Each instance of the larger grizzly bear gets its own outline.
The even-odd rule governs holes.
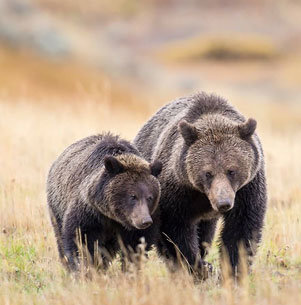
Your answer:
[[[218,217],[223,217],[223,228],[221,234],[222,245],[227,251],[234,272],[236,272],[239,260],[239,244],[244,245],[250,258],[254,254],[261,237],[262,230],[267,201],[263,151],[258,137],[255,132],[256,126],[256,121],[252,119],[247,120],[223,99],[215,96],[202,93],[178,99],[160,109],[142,128],[136,137],[134,142],[146,159],[150,162],[159,158],[165,166],[159,177],[161,188],[161,196],[159,204],[161,212],[161,243],[158,250],[168,258],[172,258],[177,262],[177,255],[174,244],[186,259],[190,266],[196,266],[196,271],[202,271],[206,263],[202,260],[206,254],[206,245],[210,244],[214,236]]]
[[[60,257],[66,259],[71,270],[78,270],[78,248],[76,242],[76,233],[79,228],[82,242],[86,245],[92,259],[97,251],[102,254],[103,262],[105,268],[110,259],[114,257],[121,246],[128,250],[132,249],[135,251],[141,237],[145,238],[147,250],[155,243],[158,235],[157,207],[160,195],[160,186],[156,176],[161,172],[161,163],[157,161],[150,164],[143,159],[135,147],[126,141],[110,134],[105,134],[85,138],[68,147],[53,164],[49,172],[47,184],[47,199],[52,222],[56,235]]]

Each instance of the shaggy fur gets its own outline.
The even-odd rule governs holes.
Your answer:
[[[53,164],[49,172],[47,184],[47,199],[52,222],[57,240],[60,257],[66,259],[70,268],[75,271],[78,267],[77,259],[78,251],[76,240],[76,230],[80,229],[81,239],[88,249],[90,255],[93,260],[95,252],[101,253],[105,268],[109,260],[113,258],[120,249],[120,245],[124,245],[126,249],[136,249],[141,237],[144,237],[147,245],[147,250],[154,244],[158,235],[158,203],[160,195],[160,186],[156,176],[161,172],[161,163],[157,161],[150,164],[142,158],[136,148],[128,142],[110,134],[105,134],[90,137],[80,140],[66,149]],[[94,247],[98,243],[98,248]]]
[[[250,258],[254,255],[257,246],[260,241],[267,201],[263,151],[258,137],[254,132],[256,128],[256,121],[252,119],[247,120],[222,98],[202,93],[178,99],[160,109],[142,128],[136,137],[134,142],[145,158],[150,162],[159,158],[165,167],[159,177],[161,188],[161,196],[159,204],[161,212],[161,240],[158,246],[160,253],[177,263],[177,254],[173,243],[175,243],[190,265],[196,267],[196,272],[204,269],[204,258],[207,246],[211,243],[215,232],[217,219],[222,217],[224,225],[221,234],[221,244],[226,250],[234,272],[239,262],[239,244],[244,245]]]

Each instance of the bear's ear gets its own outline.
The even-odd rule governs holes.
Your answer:
[[[249,118],[246,122],[239,125],[238,128],[239,134],[242,139],[246,140],[250,139],[250,137],[254,134],[257,124],[256,120]]]
[[[178,128],[181,134],[184,139],[185,143],[189,146],[191,145],[197,140],[198,136],[197,130],[193,125],[189,123],[185,120],[183,120],[178,124]]]
[[[151,174],[152,175],[156,177],[161,173],[162,169],[162,163],[159,161],[157,160],[155,161],[150,164],[150,168]]]
[[[112,156],[106,156],[104,159],[104,165],[107,171],[111,174],[116,174],[120,173],[124,171],[124,168],[121,162],[114,157]]]

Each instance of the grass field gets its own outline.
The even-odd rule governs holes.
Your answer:
[[[113,304],[133,305],[164,304],[274,304],[301,304],[301,245],[300,241],[301,225],[301,171],[301,107],[290,103],[276,104],[271,102],[247,104],[237,100],[230,101],[247,116],[252,116],[258,120],[258,131],[262,139],[266,155],[269,195],[269,204],[263,240],[254,264],[253,273],[245,278],[240,286],[234,286],[231,281],[219,282],[217,273],[204,283],[195,284],[190,276],[184,272],[170,274],[163,263],[154,252],[139,272],[122,273],[119,265],[116,261],[105,274],[96,274],[92,280],[76,280],[66,273],[58,259],[56,244],[46,208],[45,183],[47,172],[52,162],[65,147],[79,138],[106,130],[111,130],[131,140],[143,123],[163,102],[147,102],[145,107],[139,106],[139,96],[134,101],[131,94],[114,87],[109,80],[89,74],[87,84],[97,80],[97,89],[80,91],[79,96],[62,94],[64,99],[59,97],[62,90],[58,90],[56,95],[46,94],[42,99],[40,92],[48,92],[44,85],[50,83],[47,79],[52,70],[48,67],[46,76],[34,66],[30,69],[32,78],[26,77],[26,95],[22,86],[17,87],[13,81],[1,86],[0,111],[0,284],[0,304]],[[214,243],[208,259],[218,270],[219,266],[217,247]],[[22,67],[18,66],[15,72],[11,68],[11,80],[22,74]],[[70,67],[63,68],[68,76],[68,84],[74,84],[70,78]],[[32,86],[37,84],[36,78],[40,80],[39,89]],[[3,88],[8,88],[13,94],[4,93]],[[86,84],[82,78],[80,84]],[[56,91],[50,88],[49,92]]]

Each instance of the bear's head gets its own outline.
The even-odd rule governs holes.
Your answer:
[[[158,206],[160,195],[160,185],[157,178],[163,168],[161,162],[157,161],[150,164],[143,159],[133,154],[123,154],[116,156],[106,156],[104,159],[104,174],[101,179],[105,184],[103,189],[104,193],[101,209],[102,213],[120,223],[127,229],[145,229],[153,223],[152,216]]]
[[[185,162],[186,179],[192,187],[206,194],[214,210],[223,213],[232,209],[234,205],[236,192],[254,178],[258,168],[258,151],[254,134],[256,127],[256,120],[250,119],[242,123],[234,122],[223,115],[205,115],[202,119],[191,124],[184,120],[179,123],[178,128],[184,140],[184,145],[186,153]]]

